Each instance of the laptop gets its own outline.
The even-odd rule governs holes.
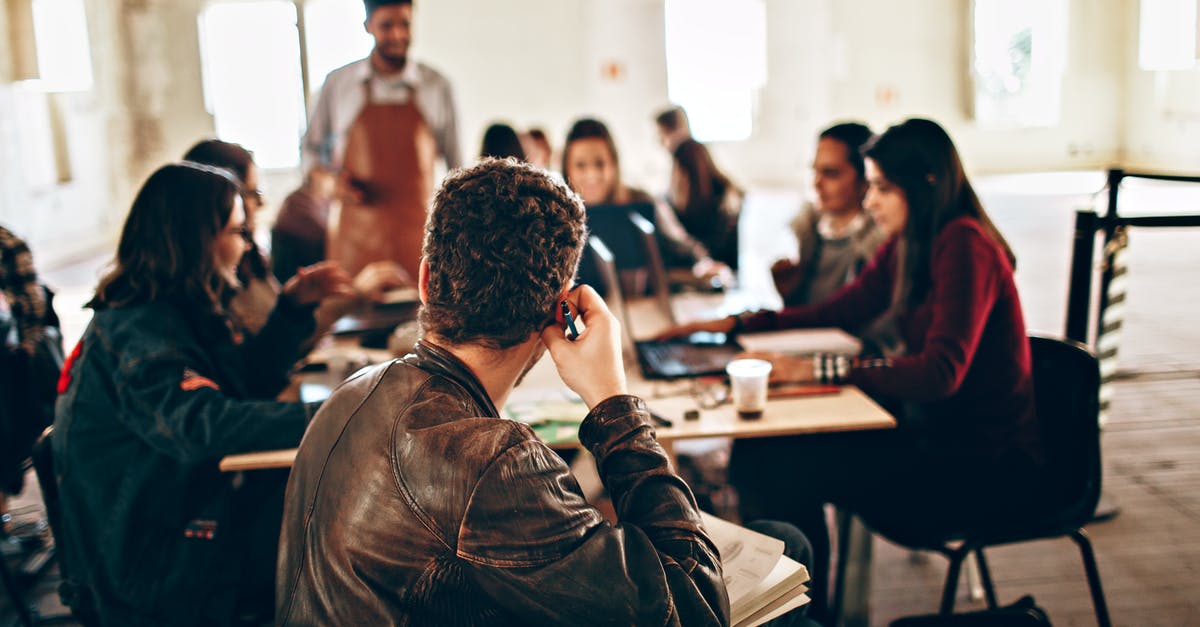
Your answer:
[[[699,332],[685,337],[666,340],[649,340],[635,342],[638,361],[645,378],[651,380],[723,375],[727,364],[744,349],[724,333]]]

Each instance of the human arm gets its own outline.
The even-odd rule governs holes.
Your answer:
[[[956,220],[945,227],[935,242],[931,257],[932,283],[928,297],[931,320],[920,352],[891,360],[885,367],[853,369],[848,380],[870,393],[919,402],[943,399],[956,393],[972,363],[985,327],[993,313],[1003,279],[1012,270],[1000,251],[975,224]]]
[[[310,118],[307,129],[301,141],[301,171],[305,173],[317,168],[332,170],[332,143],[333,139],[332,106],[332,88],[330,84],[331,75],[326,77],[325,83],[320,90]]]
[[[452,88],[449,81],[445,81],[444,89],[445,123],[439,135],[439,143],[448,170],[460,167],[462,163],[462,157],[458,131],[457,112]]]
[[[96,341],[105,347],[107,353],[119,355],[115,377],[117,406],[112,408],[124,424],[141,439],[160,452],[185,464],[217,459],[227,454],[295,447],[315,409],[315,405],[235,398],[229,390],[223,389],[218,354],[186,331],[177,320],[141,320],[137,330],[127,329],[118,335],[98,334]],[[88,361],[86,352],[74,376],[81,385],[105,376],[88,371],[92,368],[108,369],[110,365]]]
[[[710,253],[704,245],[689,234],[683,226],[675,212],[664,200],[657,199],[653,202],[656,227],[662,238],[678,257],[692,261],[691,270],[695,276],[702,277],[720,276],[727,281],[732,278],[732,271],[723,263],[713,260]]]

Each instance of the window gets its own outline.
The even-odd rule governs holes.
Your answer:
[[[306,123],[300,68],[299,36],[295,5],[289,0],[257,0],[259,1],[216,4],[204,10],[199,17],[199,26],[206,109],[213,115],[217,138],[238,143],[253,151],[258,165],[265,169],[296,167],[299,163],[299,142]]]
[[[1161,70],[1186,70],[1196,67],[1197,51],[1197,0],[1140,0],[1139,40],[1139,65],[1141,69],[1150,71]]]
[[[1052,126],[1058,123],[1061,111],[1062,77],[1066,67],[1067,20],[1067,0],[973,0],[973,44],[972,74],[974,89],[974,117],[981,126],[1010,127]]]
[[[317,93],[329,72],[351,62],[364,58],[370,54],[374,43],[372,37],[364,30],[365,12],[363,0],[309,0],[304,7],[304,26],[307,54],[309,90],[313,93]]]
[[[92,64],[84,0],[34,0],[32,4],[32,14],[40,89],[57,92],[91,90],[93,83]]]
[[[766,84],[766,26],[765,9],[762,0],[666,0],[664,6],[666,55],[669,99],[686,109],[694,136],[701,141],[734,141],[748,139],[753,129],[753,114],[757,91]]]

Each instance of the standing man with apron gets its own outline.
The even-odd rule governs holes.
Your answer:
[[[337,174],[341,210],[330,213],[329,256],[353,275],[369,263],[382,260],[395,261],[413,277],[417,277],[427,207],[433,193],[435,159],[440,155],[449,169],[461,165],[455,110],[449,81],[433,69],[409,59],[412,19],[412,0],[366,0],[366,30],[374,37],[375,47],[369,57],[330,72],[323,86],[303,141],[303,166],[306,172],[320,167]]]

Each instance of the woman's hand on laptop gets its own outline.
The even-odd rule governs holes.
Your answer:
[[[654,339],[661,341],[690,335],[697,332],[731,333],[736,325],[736,317],[729,317],[711,320],[694,322],[669,328],[659,333]]]
[[[610,397],[628,393],[622,357],[621,330],[619,323],[593,288],[585,285],[567,294],[567,300],[573,315],[584,322],[584,328],[575,340],[566,339],[565,322],[556,307],[557,323],[546,327],[542,333],[542,341],[548,349],[564,383],[580,396],[589,409]]]

